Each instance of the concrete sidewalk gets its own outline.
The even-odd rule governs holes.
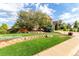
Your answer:
[[[33,56],[73,56],[79,49],[79,33],[74,33],[74,36],[70,39],[64,42],[57,45],[46,50],[39,53]]]

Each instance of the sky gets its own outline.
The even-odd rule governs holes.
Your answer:
[[[22,10],[23,10],[27,11],[31,9],[32,10],[40,10],[44,13],[48,14],[53,20],[59,20],[60,19],[67,23],[72,23],[77,20],[79,20],[79,4],[77,3],[0,3],[0,26],[2,23],[6,23],[10,26],[14,26],[13,25],[16,21],[18,17],[17,13]]]

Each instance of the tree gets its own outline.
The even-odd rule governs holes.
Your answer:
[[[58,25],[59,23],[58,27],[59,25],[59,29],[63,29],[62,28],[63,21],[62,20],[58,20]]]
[[[59,21],[54,21],[55,30],[63,29],[62,28],[63,21],[61,20],[57,20]]]
[[[30,11],[27,12],[26,11],[20,11],[20,13],[18,14],[19,17],[18,18],[15,24],[13,27],[17,27],[17,28],[26,28],[27,30],[33,30],[33,28],[37,27],[37,31],[39,28],[40,30],[43,29],[44,30],[44,28],[48,27],[48,25],[52,25],[52,19],[48,15],[40,11],[32,11],[31,9]],[[50,28],[52,28],[51,26]],[[37,26],[38,26],[38,27]]]
[[[28,30],[32,30],[32,27],[33,29],[35,22],[34,24],[33,16],[33,12],[31,11],[28,12],[24,11],[20,11],[19,15],[18,13],[19,18],[17,20],[16,24],[18,27],[19,28],[27,28]]]
[[[70,31],[73,31],[73,28],[70,28]]]
[[[62,23],[61,28],[62,29],[65,31],[67,30],[67,24],[66,23]]]
[[[0,34],[3,34],[7,33],[8,27],[8,25],[3,23],[0,28]]]
[[[78,21],[75,21],[74,26],[74,28],[78,28],[79,24]]]
[[[55,30],[58,30],[59,29],[59,25],[58,21],[55,21]]]
[[[6,30],[8,30],[8,25],[3,23],[1,27],[0,28]]]
[[[71,24],[68,23],[67,25],[67,29],[70,29],[71,28]]]
[[[35,21],[34,22],[36,27],[37,24],[39,29],[40,29],[44,27],[45,27],[50,24],[51,26],[52,22],[52,18],[51,20],[50,16],[47,15],[47,14],[40,11],[35,11],[34,17],[33,17]]]
[[[77,32],[79,32],[79,28],[78,27]]]
[[[63,30],[66,31],[67,29],[67,24],[65,23],[63,23]]]

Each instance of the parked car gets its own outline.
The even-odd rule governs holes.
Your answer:
[[[71,36],[73,35],[73,32],[68,32],[68,35]]]

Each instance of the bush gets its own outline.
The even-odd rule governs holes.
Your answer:
[[[79,28],[78,27],[77,32],[79,32]]]
[[[52,26],[48,26],[43,28],[44,32],[52,32],[53,30]]]
[[[6,34],[7,32],[7,30],[1,30],[0,28],[0,34]]]
[[[66,31],[66,29],[62,29],[65,31]]]
[[[70,31],[73,31],[73,28],[70,28]]]
[[[8,33],[17,33],[18,31],[18,29],[10,29],[9,28]]]
[[[71,32],[69,32],[68,35],[71,36],[74,34]]]
[[[62,29],[65,31],[68,29],[65,27]]]

